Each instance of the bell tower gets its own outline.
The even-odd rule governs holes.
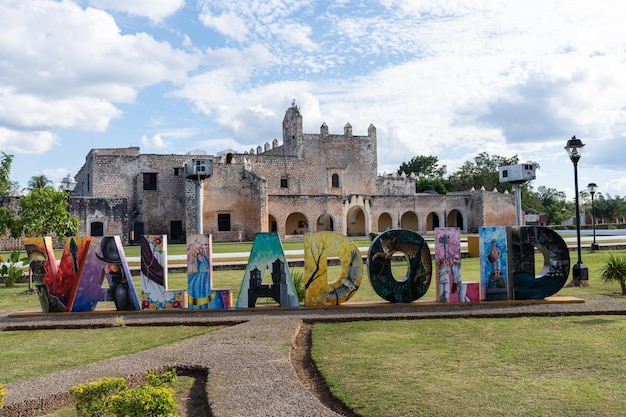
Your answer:
[[[295,103],[295,99],[294,99],[291,106],[286,111],[283,122],[283,144],[286,155],[292,155],[301,158],[303,157],[303,133],[302,116],[297,105]]]

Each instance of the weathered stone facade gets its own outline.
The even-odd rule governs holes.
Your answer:
[[[404,175],[378,175],[376,128],[370,124],[366,136],[354,136],[350,124],[345,125],[343,134],[329,134],[327,125],[323,123],[318,134],[304,134],[302,127],[302,116],[295,103],[287,110],[283,123],[283,145],[275,139],[245,153],[230,151],[214,156],[200,152],[168,155],[141,154],[139,148],[113,149],[92,149],[76,177],[78,183],[73,195],[71,209],[83,222],[81,233],[92,234],[94,223],[102,227],[104,235],[119,234],[126,241],[138,238],[140,234],[167,234],[170,242],[184,241],[186,236],[198,232],[198,208],[202,210],[202,233],[211,233],[215,241],[244,239],[251,240],[256,232],[277,231],[281,237],[312,231],[331,230],[350,236],[362,235],[398,227],[413,229],[424,235],[439,226],[457,226],[466,232],[475,232],[482,225],[515,225],[514,196],[481,190],[450,193],[446,195],[415,193],[415,178]],[[212,175],[200,181],[185,169],[185,163],[204,159],[212,164]],[[89,203],[90,199],[108,202],[108,211]],[[195,199],[198,194],[202,196],[200,203]]]

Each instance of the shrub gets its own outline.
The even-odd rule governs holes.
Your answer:
[[[149,385],[157,387],[161,386],[165,386],[170,387],[176,382],[177,377],[175,369],[171,367],[167,367],[164,371],[160,372],[151,371],[146,374],[146,380]]]
[[[0,407],[2,407],[4,403],[5,399],[6,392],[4,389],[4,385],[2,384],[0,384]]]
[[[179,415],[177,411],[172,389],[165,386],[155,386],[147,384],[128,390],[116,394],[110,398],[110,405],[109,410],[115,417],[178,417]]]
[[[305,293],[306,293],[304,277],[304,270],[292,270],[291,273],[292,279],[298,299],[302,303],[305,299]]]
[[[70,393],[76,401],[76,412],[79,417],[92,417],[104,415],[109,410],[110,404],[110,397],[115,394],[127,389],[126,381],[122,378],[103,378],[103,379],[85,384],[80,384],[69,389]]]
[[[16,281],[23,276],[23,270],[20,263],[20,250],[13,250],[10,254],[8,258],[6,263],[0,266],[0,276],[4,281],[5,285],[8,287],[13,287]]]
[[[620,283],[622,295],[626,295],[626,257],[610,253],[607,257],[604,265],[601,271],[601,277],[605,283],[617,282]]]

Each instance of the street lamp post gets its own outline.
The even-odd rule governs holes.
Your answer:
[[[580,139],[576,138],[576,136],[572,136],[565,147],[569,157],[574,166],[575,199],[576,218],[577,244],[578,261],[572,268],[572,280],[574,286],[586,286],[588,283],[588,269],[586,265],[582,263],[581,246],[580,223],[579,197],[578,184],[577,163],[578,165],[584,145]]]
[[[61,190],[65,191],[67,193],[68,201],[68,209],[69,211],[69,206],[70,196],[71,194],[74,190],[77,184],[77,181],[72,177],[69,174],[61,180],[60,186]]]
[[[599,246],[596,241],[595,217],[595,213],[594,196],[597,190],[597,185],[594,183],[589,183],[587,187],[588,190],[591,196],[592,206],[592,220],[593,238],[593,242],[591,246],[591,251],[595,251],[599,250]]]

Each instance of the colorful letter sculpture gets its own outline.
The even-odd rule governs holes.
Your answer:
[[[304,255],[305,302],[306,306],[338,305],[350,299],[356,292],[361,284],[363,275],[362,266],[363,262],[358,247],[350,239],[340,234],[333,232],[324,231],[315,233],[306,233],[304,239]],[[342,269],[340,277],[329,283],[327,277],[327,260],[329,256],[338,256]]]
[[[507,270],[508,260],[506,227],[482,227],[479,229],[480,259],[481,283],[481,299],[485,301],[500,301],[509,299],[509,292]]]
[[[460,228],[435,228],[435,259],[437,282],[437,300],[441,302],[478,302],[480,298],[478,282],[463,282],[461,269]]]
[[[167,235],[146,235],[141,237],[141,304],[137,295],[120,237],[71,237],[66,240],[61,260],[57,266],[51,237],[23,238],[24,244],[42,311],[46,313],[94,311],[100,301],[113,301],[117,311],[130,311],[142,309],[215,309],[230,308],[232,304],[230,289],[213,288],[212,235],[192,235],[187,237],[188,290],[168,290]],[[567,280],[571,263],[567,245],[555,231],[541,227],[483,227],[479,229],[480,282],[463,282],[461,274],[460,230],[456,228],[435,228],[435,256],[437,280],[437,300],[441,302],[464,302],[542,299],[557,293]],[[373,288],[380,297],[392,303],[410,303],[420,298],[428,291],[432,276],[432,264],[430,250],[425,240],[416,232],[402,229],[384,231],[372,241],[367,257],[369,277]],[[334,232],[305,233],[304,246],[304,266],[305,306],[339,305],[350,299],[361,286],[363,276],[362,259],[359,249],[349,238]],[[237,308],[254,308],[258,298],[272,298],[282,307],[299,307],[299,300],[278,233],[256,233],[236,303]],[[328,282],[328,257],[336,257],[341,265],[341,272],[335,280]],[[535,276],[535,250],[543,254],[544,262],[539,275]],[[399,279],[393,275],[406,267],[406,275]],[[264,276],[271,276],[271,281],[264,283]],[[103,285],[106,278],[109,287]]]
[[[566,282],[569,274],[570,264],[570,259],[568,247],[560,235],[553,230],[543,227],[513,227],[508,229],[509,235],[510,259],[510,269],[513,282],[513,295],[515,300],[530,299],[542,299],[558,292]],[[538,276],[535,276],[535,247],[544,256],[544,262],[543,267]]]
[[[188,309],[217,309],[230,308],[231,302],[231,298],[230,289],[214,289],[212,281],[213,275],[212,248],[212,235],[191,235],[187,237],[187,255],[188,289]]]
[[[172,290],[168,289],[167,246],[167,236],[163,235],[143,235],[140,239],[141,267],[141,308],[153,310],[179,310],[186,307],[186,294],[185,290]]]
[[[277,233],[256,233],[251,252],[240,289],[236,305],[237,308],[248,308],[255,307],[257,298],[262,297],[270,297],[279,303],[281,307],[298,307],[299,303],[282,245]],[[266,270],[271,271],[272,284],[263,284],[263,277]]]
[[[101,237],[98,251],[95,254],[100,261],[101,274],[105,275],[108,281],[109,287],[106,291],[105,301],[113,301],[117,311],[128,311],[139,310],[140,306],[136,291],[120,237],[118,236]]]
[[[78,237],[72,237],[67,239],[59,266],[57,266],[50,236],[42,238],[24,238],[24,244],[33,274],[33,282],[36,288],[43,313],[71,311],[77,294],[78,284],[86,258],[86,254],[92,238]]]
[[[430,285],[432,273],[432,264],[430,250],[424,239],[417,233],[413,231],[400,229],[393,229],[384,232],[376,237],[371,244],[368,256],[369,278],[374,289],[381,298],[393,303],[410,303],[422,297],[427,291]],[[407,265],[407,275],[400,279],[396,279],[392,271],[392,260],[396,252],[403,252]]]
[[[24,244],[33,273],[33,281],[37,289],[43,312],[82,311],[93,311],[99,301],[114,301],[117,310],[139,310],[139,303],[119,236],[102,238],[80,237],[71,237],[67,239],[61,261],[57,267],[50,237],[36,238],[24,238]],[[101,287],[106,276],[109,289]]]

